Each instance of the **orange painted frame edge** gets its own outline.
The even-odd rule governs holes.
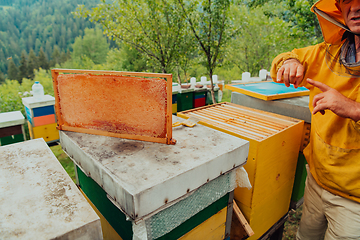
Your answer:
[[[170,145],[174,145],[176,142],[176,140],[172,138],[172,104],[168,104],[172,102],[172,74],[165,74],[151,73],[137,72],[115,71],[94,70],[72,69],[51,69],[53,84],[55,100],[55,111],[57,118],[58,130],[65,130],[77,132],[108,136],[122,138],[152,142],[162,143]],[[58,86],[57,78],[60,73],[68,73],[91,74],[125,76],[150,77],[165,78],[167,82],[167,98],[166,121],[166,138],[160,138],[137,135],[113,133],[99,130],[94,130],[90,129],[65,126],[61,115],[59,103],[60,103],[57,86]]]

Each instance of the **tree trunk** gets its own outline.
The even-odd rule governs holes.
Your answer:
[[[212,76],[212,70],[210,70],[210,78],[211,88],[210,93],[211,91],[211,96],[213,104],[217,103],[216,102],[214,92],[214,86]]]

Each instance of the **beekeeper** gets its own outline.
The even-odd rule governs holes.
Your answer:
[[[297,234],[297,239],[327,239],[360,239],[360,82],[360,0],[320,0],[310,9],[317,15],[325,41],[316,45],[281,54],[274,59],[271,71],[271,75],[274,81],[282,82],[287,86],[304,86],[310,90],[310,100],[309,107],[312,114],[310,144],[303,150],[308,163],[308,174],[305,191],[303,213]]]

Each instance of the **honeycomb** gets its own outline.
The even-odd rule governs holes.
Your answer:
[[[127,134],[162,138],[166,137],[166,120],[167,100],[166,83],[163,79],[105,75],[73,74],[60,74],[57,78],[57,86],[60,112],[64,125],[81,128],[105,131],[114,133]]]

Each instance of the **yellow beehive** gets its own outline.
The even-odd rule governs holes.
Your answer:
[[[235,199],[254,232],[254,235],[248,239],[258,239],[288,212],[300,145],[304,122],[296,119],[266,112],[229,103],[222,103],[177,113],[179,117],[188,118],[191,116],[195,116],[201,119],[199,123],[244,139],[250,141],[250,146],[248,160],[244,167],[248,173],[250,181],[253,187],[249,190],[246,188],[239,188],[235,189]]]

